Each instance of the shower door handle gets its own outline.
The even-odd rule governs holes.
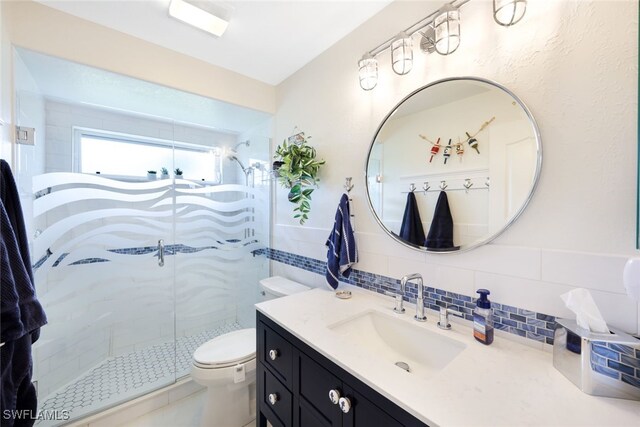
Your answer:
[[[163,239],[159,239],[161,240],[158,240],[158,265],[161,267],[163,267],[165,262],[164,261],[164,243]]]

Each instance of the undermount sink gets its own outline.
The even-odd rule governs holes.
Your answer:
[[[399,369],[403,369],[415,375],[426,376],[442,369],[453,360],[466,348],[465,344],[460,342],[406,321],[401,320],[392,315],[370,310],[334,324],[329,325],[329,329],[347,339],[353,344],[366,349],[372,356],[379,357],[383,363],[395,364]]]

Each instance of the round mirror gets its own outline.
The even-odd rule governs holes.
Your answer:
[[[533,194],[541,168],[541,144],[538,128],[529,110],[513,93],[499,84],[481,78],[463,77],[436,81],[411,93],[388,114],[378,128],[369,150],[366,166],[366,185],[369,204],[378,222],[388,234],[409,247],[428,252],[449,252],[465,250],[487,243],[504,231],[522,212]]]

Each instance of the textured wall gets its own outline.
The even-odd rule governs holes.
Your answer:
[[[638,305],[625,296],[621,275],[626,257],[635,256],[637,118],[638,6],[635,1],[554,1],[530,2],[524,20],[510,29],[497,26],[491,16],[491,1],[475,0],[462,8],[462,44],[452,56],[415,54],[414,68],[408,76],[396,76],[390,68],[388,51],[381,55],[379,86],[369,93],[359,89],[356,64],[361,54],[438,7],[439,2],[395,2],[277,87],[276,144],[282,141],[296,125],[311,135],[321,157],[327,160],[319,190],[315,192],[310,221],[303,227],[296,226],[284,190],[277,189],[274,212],[273,247],[323,260],[327,254],[324,246],[346,175],[354,177],[353,208],[360,249],[359,269],[394,277],[419,270],[431,285],[472,296],[478,287],[488,287],[500,302],[559,316],[569,315],[557,295],[574,287],[589,287],[609,322],[633,333],[638,330]],[[544,157],[540,183],[531,203],[515,224],[492,244],[467,253],[448,255],[425,255],[397,245],[379,229],[365,201],[363,172],[366,153],[373,134],[386,113],[409,92],[436,79],[469,74],[497,81],[513,91],[529,106],[540,127]],[[274,272],[321,285],[322,277],[274,262]]]

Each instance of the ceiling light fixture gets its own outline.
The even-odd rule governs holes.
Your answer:
[[[217,37],[221,37],[228,27],[228,21],[188,2],[184,0],[171,0],[169,7],[169,15],[174,18],[207,32]]]
[[[510,26],[515,24],[521,20],[526,11],[527,1],[525,0],[493,0],[493,13],[495,22],[503,26]]]

